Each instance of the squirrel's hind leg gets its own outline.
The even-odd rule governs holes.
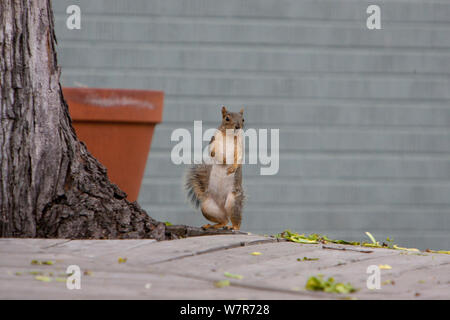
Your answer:
[[[225,209],[227,213],[227,217],[231,220],[232,225],[231,229],[235,230],[239,230],[240,228],[242,217],[241,210],[242,212],[242,198],[241,193],[237,192],[230,192],[227,197],[225,204]]]
[[[208,196],[202,203],[201,208],[202,213],[207,220],[217,223],[214,225],[207,224],[201,227],[203,228],[211,228],[220,229],[228,224],[228,218],[225,212],[219,207],[214,199]]]

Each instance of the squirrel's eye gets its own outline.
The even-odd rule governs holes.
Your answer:
[[[243,124],[245,121],[245,119],[242,119]]]
[[[230,118],[227,116],[225,120],[228,121],[230,121]]]

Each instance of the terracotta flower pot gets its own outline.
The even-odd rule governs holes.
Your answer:
[[[68,104],[74,127],[79,139],[87,145],[88,149],[108,170],[108,175],[111,181],[116,184],[127,193],[129,201],[135,201],[138,197],[155,125],[162,121],[163,101],[163,92],[157,91],[114,89],[80,88],[63,88],[64,97]]]

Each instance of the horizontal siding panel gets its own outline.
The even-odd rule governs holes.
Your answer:
[[[248,128],[255,126],[260,127],[280,127],[292,125],[303,126],[351,126],[360,127],[363,131],[366,126],[381,127],[396,127],[400,129],[407,126],[416,127],[450,127],[450,103],[432,103],[399,105],[398,103],[385,103],[381,105],[372,101],[344,102],[338,100],[320,101],[306,101],[300,100],[289,103],[279,102],[275,107],[273,103],[264,101],[258,102],[231,101],[227,103],[227,98],[222,103],[237,111],[243,106],[245,110],[245,121]],[[169,96],[165,100],[164,119],[168,119],[165,123],[173,127],[181,127],[192,128],[194,119],[202,121],[204,127],[218,127],[220,120],[220,110],[221,104],[214,100],[205,102],[201,100],[173,99]],[[273,115],[276,109],[276,117]]]
[[[65,28],[66,17],[56,17],[55,22],[61,26],[57,35],[67,40],[114,41],[119,41],[127,43],[140,42],[187,43],[215,43],[280,45],[301,46],[372,47],[435,48],[450,48],[450,24],[444,28],[421,28],[414,25],[407,28],[393,26],[374,32],[367,29],[364,23],[356,23],[352,26],[342,26],[327,22],[312,26],[303,24],[299,25],[278,25],[274,23],[254,23],[236,22],[232,23],[219,21],[213,23],[194,20],[190,22],[177,22],[169,20],[161,22],[154,21],[151,18],[137,21],[131,19],[104,17],[106,18],[84,16],[83,21],[83,27],[75,32]]]
[[[450,157],[442,159],[424,156],[415,159],[408,156],[378,156],[374,155],[366,156],[345,155],[347,156],[329,155],[325,156],[315,155],[297,155],[293,156],[281,154],[280,157],[279,171],[275,178],[279,179],[283,178],[290,179],[296,178],[313,179],[347,179],[351,180],[366,179],[371,179],[389,181],[396,179],[400,180],[423,179],[450,180]],[[169,153],[154,153],[147,163],[147,167],[146,178],[166,177],[175,178],[181,178],[188,165],[176,165],[172,163]],[[244,167],[244,173],[246,178],[258,176],[260,172],[260,165],[254,165],[246,164]]]
[[[158,74],[154,72],[148,73],[140,71],[132,72],[128,71],[85,69],[72,69],[66,68],[64,75],[64,85],[69,86],[79,83],[91,87],[99,86],[106,87],[116,87],[118,77],[127,88],[133,88],[163,90],[169,98],[171,95],[202,96],[228,95],[244,99],[252,97],[262,99],[266,97],[277,98],[326,98],[349,99],[375,99],[381,96],[386,99],[450,100],[450,78],[441,80],[414,78],[395,79],[389,78],[384,79],[366,78],[359,76],[331,76],[325,77],[318,75],[295,77],[284,76],[260,78],[256,76],[251,76],[238,78],[227,75],[214,77],[192,76],[187,73],[176,75],[167,75],[162,72]]]
[[[296,226],[290,228],[297,231],[334,228],[337,230],[348,229],[379,230],[385,228],[384,224],[389,221],[389,229],[400,231],[411,230],[420,230],[425,231],[434,230],[439,232],[449,230],[445,228],[450,224],[450,216],[445,210],[408,207],[403,209],[385,207],[385,208],[366,206],[349,206],[343,209],[331,207],[326,208],[316,207],[300,206],[294,209],[290,208],[277,211],[276,207],[269,208],[256,205],[244,208],[244,214],[245,230],[252,229],[265,229],[268,220],[278,233],[290,226]],[[184,220],[195,215],[198,220],[204,219],[200,211],[186,206],[154,205],[144,202],[140,203],[151,212],[164,212],[173,224],[177,224]],[[258,217],[258,219],[245,219],[248,217]],[[360,237],[365,237],[363,232]],[[273,218],[276,213],[276,219]]]
[[[91,66],[97,68],[133,68],[159,70],[193,71],[228,72],[256,72],[293,73],[297,72],[338,73],[369,73],[378,74],[383,73],[387,76],[392,73],[437,74],[450,74],[450,52],[444,52],[431,55],[417,52],[385,52],[381,51],[361,53],[350,50],[343,52],[336,52],[331,49],[323,50],[304,49],[294,52],[290,50],[252,51],[235,48],[186,48],[165,48],[164,46],[151,48],[141,48],[129,47],[122,44],[118,45],[98,44],[94,47],[89,42],[83,43],[66,42],[61,44],[59,51],[59,59],[67,67],[82,67]],[[92,53],[88,56],[84,54],[87,49]]]
[[[419,212],[411,208],[400,211],[393,209],[380,210],[367,208],[367,209],[356,207],[357,211],[350,209],[346,211],[338,211],[331,209],[325,212],[299,207],[296,212],[287,212],[283,210],[257,210],[245,209],[242,225],[242,229],[249,232],[272,235],[279,233],[287,229],[304,234],[317,233],[324,234],[333,239],[342,239],[356,241],[370,241],[363,232],[369,231],[380,241],[385,241],[386,237],[394,238],[394,243],[407,247],[414,247],[424,250],[428,248],[446,250],[450,247],[450,239],[448,235],[449,215],[444,212],[423,210]],[[200,226],[207,222],[201,214],[185,206],[173,208],[164,206],[144,205],[144,209],[152,215],[163,221],[169,221],[174,224],[187,224]]]
[[[357,182],[347,182],[341,181],[332,183],[328,182],[319,183],[315,182],[283,182],[271,183],[270,177],[256,181],[248,181],[244,183],[250,199],[255,199],[259,205],[279,203],[294,205],[323,204],[323,205],[338,204],[380,204],[403,205],[407,204],[424,205],[439,205],[446,206],[450,205],[450,183],[405,183],[399,184],[395,183]],[[163,183],[158,178],[151,181],[145,181],[141,188],[141,194],[152,194],[154,204],[186,203],[181,180]]]
[[[233,17],[262,19],[266,18],[279,19],[293,19],[344,20],[352,21],[366,19],[365,9],[374,1],[342,0],[338,1],[332,0],[236,0],[221,1],[201,0],[161,0],[157,1],[141,0],[126,1],[120,0],[98,0],[94,1],[81,1],[81,7],[84,12],[92,14],[127,15],[169,16],[174,17],[178,16],[199,18],[206,17],[222,17],[226,18]],[[438,1],[388,0],[381,0],[376,2],[382,9],[382,16],[384,21],[443,22],[447,22],[450,15],[450,4],[443,0]],[[73,4],[73,0],[58,0],[53,3],[54,11],[59,14],[64,14],[66,6]]]
[[[389,210],[384,211],[374,210],[362,210],[358,213],[351,210],[344,212],[329,211],[320,213],[299,207],[297,212],[293,213],[278,210],[266,211],[244,209],[242,229],[249,232],[272,235],[279,233],[287,229],[305,234],[316,233],[324,234],[333,239],[341,239],[357,241],[369,241],[364,232],[369,230],[379,241],[384,241],[387,237],[394,238],[394,243],[407,247],[414,247],[424,250],[428,248],[446,250],[450,247],[450,240],[447,227],[449,223],[448,216],[445,212],[432,212],[428,211],[416,212]],[[207,222],[200,213],[186,207],[181,207],[171,210],[163,206],[144,205],[144,209],[154,217],[163,221],[169,221],[174,224],[186,224],[200,226]]]
[[[434,132],[407,130],[367,129],[363,130],[341,128],[343,129],[327,128],[280,128],[279,146],[280,152],[298,152],[300,153],[309,151],[346,152],[358,151],[359,152],[391,152],[400,153],[404,152],[425,153],[429,152],[442,153],[446,153],[450,152],[450,130],[445,130]],[[161,125],[155,132],[152,146],[153,150],[170,152],[177,142],[171,142],[170,138],[174,128]],[[187,128],[193,133],[192,126]]]

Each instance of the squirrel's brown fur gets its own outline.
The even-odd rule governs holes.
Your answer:
[[[208,228],[210,227],[217,228],[226,227],[230,219],[232,224],[232,229],[239,230],[241,224],[243,203],[245,198],[242,186],[242,131],[244,123],[243,114],[243,110],[237,113],[227,111],[225,107],[222,107],[222,122],[217,131],[210,142],[210,154],[212,159],[215,160],[212,164],[197,164],[188,169],[185,186],[188,198],[196,208],[200,208],[205,218],[217,224],[213,225],[206,225],[202,227]],[[233,164],[228,164],[225,158],[229,151],[233,153]],[[225,148],[229,144],[233,146],[233,150]]]

